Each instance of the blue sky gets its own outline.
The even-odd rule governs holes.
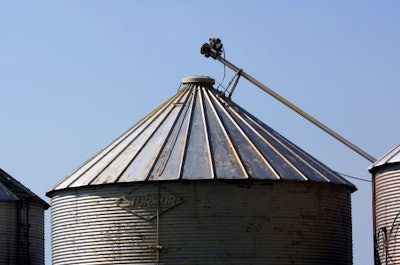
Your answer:
[[[182,78],[193,75],[208,75],[220,82],[224,73],[222,64],[199,54],[200,46],[211,37],[219,37],[224,44],[227,59],[241,68],[378,159],[399,143],[400,125],[395,117],[400,114],[400,47],[400,3],[396,1],[239,1],[205,1],[196,2],[182,1],[50,1],[4,1],[0,3],[0,89],[1,93],[0,116],[0,167],[49,202],[44,193],[59,180],[105,146],[176,91]],[[367,170],[371,163],[322,131],[247,81],[241,78],[233,96],[233,100],[309,153],[335,170],[353,176],[370,180],[371,176]],[[359,189],[352,195],[354,265],[373,264],[372,239],[371,183],[350,179]],[[46,214],[46,264],[50,264],[50,210]],[[234,74],[228,69],[225,84]]]

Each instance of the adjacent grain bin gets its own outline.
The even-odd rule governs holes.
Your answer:
[[[299,148],[213,88],[214,80],[208,77],[192,77],[183,79],[183,85],[178,92],[141,120],[112,143],[50,189],[47,194],[52,200],[52,253],[53,265],[70,264],[323,264],[352,264],[351,193],[356,190],[355,186]]]
[[[379,265],[400,264],[400,245],[398,236],[400,236],[400,144],[375,162],[369,169],[373,176],[373,207],[375,242],[375,264]]]
[[[48,209],[49,205],[0,168],[0,265],[44,265],[44,210]]]

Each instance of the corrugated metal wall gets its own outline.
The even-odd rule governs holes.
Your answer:
[[[374,211],[375,247],[375,264],[381,265],[400,264],[400,245],[398,236],[400,235],[400,165],[399,163],[391,165],[389,164],[377,169],[373,179],[374,185]]]
[[[322,183],[275,181],[229,181],[215,181],[170,182],[117,184],[57,191],[52,196],[52,251],[53,265],[70,264],[336,264],[352,264],[352,245],[350,187]]]
[[[43,207],[35,204],[22,203],[19,201],[0,201],[0,265],[44,265],[44,211]]]

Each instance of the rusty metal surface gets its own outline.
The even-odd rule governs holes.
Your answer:
[[[377,168],[388,164],[400,163],[400,144],[399,144],[386,154],[384,155],[371,165],[368,169],[371,173],[372,172]]]
[[[145,181],[174,180],[229,179],[260,179],[326,182],[346,185],[355,190],[355,186],[321,163],[292,143],[213,88],[211,78],[195,77],[197,78],[186,78],[183,87],[175,94],[122,135],[116,140],[50,189],[47,194],[51,195],[54,190],[92,185]]]
[[[400,212],[400,163],[394,164],[386,164],[378,169],[373,178],[374,188],[374,215],[375,249],[375,264],[386,265],[400,263]]]
[[[352,264],[351,200],[351,187],[327,183],[268,180],[222,180],[184,181],[144,182],[91,186],[55,191],[52,198],[52,265],[75,264],[317,264]]]
[[[0,201],[0,264],[19,264],[44,265],[44,210],[42,205],[34,204],[22,204],[18,201]]]

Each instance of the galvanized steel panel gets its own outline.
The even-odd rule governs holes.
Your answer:
[[[375,264],[380,264],[384,265],[400,263],[400,246],[399,242],[400,236],[400,174],[400,163],[394,164],[387,164],[377,170],[373,177],[374,189],[374,215],[375,249]]]
[[[19,264],[44,265],[44,212],[49,206],[48,204],[19,182],[0,168],[0,265]]]
[[[0,264],[17,264],[17,252],[19,249],[17,248],[16,239],[17,232],[15,223],[17,223],[16,219],[17,215],[15,210],[16,206],[15,202],[9,202],[0,202],[0,217],[1,215],[0,222]]]
[[[211,181],[187,181],[149,182],[92,186],[56,191],[52,198],[52,249],[53,265],[70,264],[292,264],[352,264],[351,206],[350,201],[351,188],[342,185],[288,181],[242,181],[238,180],[224,181],[213,180]]]
[[[32,204],[22,204],[18,201],[0,202],[0,265],[19,264],[42,265],[44,264],[44,210],[42,205]]]
[[[132,215],[132,213],[117,205],[120,198],[121,190],[117,187],[110,187],[108,190],[100,189],[88,191],[80,190],[73,190],[66,193],[61,196],[54,196],[52,199],[52,211],[51,215],[52,225],[52,264],[140,264],[148,262],[154,262],[154,249],[150,246],[154,245],[155,239],[155,227],[153,223],[148,223],[138,215]]]
[[[355,186],[318,161],[250,114],[212,87],[211,77],[198,77],[186,79],[182,88],[173,96],[145,117],[115,141],[53,187],[48,194],[56,190],[81,186],[144,181],[172,180],[187,179],[193,180],[210,179],[271,179],[325,182],[347,185],[355,191]]]
[[[44,209],[40,207],[31,205],[29,212],[30,216],[29,218],[30,226],[29,230],[30,244],[30,255],[31,259],[36,260],[36,264],[44,264],[45,258],[45,226]],[[31,264],[35,264],[33,261]]]

